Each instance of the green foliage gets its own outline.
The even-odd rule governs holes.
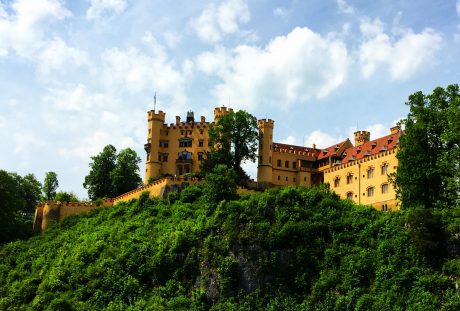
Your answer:
[[[23,241],[6,244],[0,247],[0,310],[103,310],[386,310],[459,310],[460,298],[456,286],[460,281],[460,207],[430,212],[413,210],[390,213],[379,212],[369,207],[357,206],[347,200],[342,200],[325,188],[308,189],[300,187],[275,188],[264,192],[213,201],[209,200],[209,184],[190,186],[170,200],[152,199],[145,192],[140,200],[92,211],[86,214],[67,217],[39,236]],[[232,174],[230,169],[218,166],[216,175]]]
[[[418,92],[411,95],[407,104],[410,109],[408,116],[401,122],[405,129],[404,135],[400,137],[399,145],[400,149],[397,156],[399,162],[397,172],[393,177],[404,208],[422,206],[427,208],[434,207],[450,207],[460,203],[460,94],[458,85],[450,85],[445,89],[438,87],[429,95]]]
[[[225,165],[217,165],[212,171],[211,173],[207,174],[204,184],[204,188],[203,190],[206,197],[209,202],[219,203],[222,200],[230,200],[236,198],[237,180],[237,175],[233,169],[229,168]]]
[[[47,172],[45,176],[44,182],[43,185],[43,195],[46,200],[51,200],[55,197],[57,188],[58,188],[59,184],[57,177],[57,174],[54,172]]]
[[[0,243],[11,241],[17,239],[29,237],[32,233],[32,219],[35,209],[36,204],[40,201],[41,193],[41,185],[32,173],[22,177],[15,173],[10,173],[0,169]]]
[[[67,202],[79,202],[79,200],[75,193],[71,192],[60,191],[58,192],[57,192],[54,198],[54,201]]]
[[[115,167],[110,173],[110,177],[112,181],[112,186],[115,191],[115,195],[119,195],[125,193],[138,187],[142,184],[142,180],[139,175],[139,169],[138,165],[141,161],[137,154],[132,148],[127,148],[120,151],[117,155]]]
[[[211,173],[215,166],[222,164],[233,168],[237,174],[239,183],[244,183],[248,178],[241,166],[244,161],[255,161],[256,156],[258,136],[257,119],[246,111],[240,110],[236,112],[231,112],[221,117],[216,124],[211,124],[209,128],[209,141],[211,145],[211,151],[207,153],[205,158],[201,165],[201,169],[204,174]]]
[[[91,157],[92,161],[89,165],[91,169],[89,173],[85,178],[83,185],[88,191],[88,195],[90,199],[95,200],[99,198],[107,198],[114,197],[134,189],[140,186],[142,181],[139,175],[139,169],[138,165],[141,161],[134,150],[128,148],[121,150],[117,155],[116,148],[112,145],[107,145],[100,154]]]

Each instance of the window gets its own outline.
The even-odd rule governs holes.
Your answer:
[[[367,195],[368,197],[372,197],[374,193],[374,187],[369,187],[367,190]]]
[[[349,192],[346,194],[346,198],[349,200],[353,200],[353,192]]]
[[[381,210],[384,211],[388,211],[388,205],[386,204],[382,204]]]
[[[351,184],[353,181],[353,173],[352,175],[351,173],[347,175],[346,178],[347,184]]]
[[[163,155],[163,162],[167,162],[168,160],[168,154],[167,153]]]
[[[369,167],[369,169],[367,171],[367,179],[369,179],[373,178],[374,167],[373,169],[373,167]]]
[[[280,180],[280,176],[278,176],[278,182]]]
[[[182,135],[184,135],[184,131],[182,129],[181,134]]]
[[[281,160],[277,160],[277,166],[280,167],[281,167]]]
[[[297,169],[297,162],[294,161],[292,164],[293,169]]]
[[[288,177],[285,177],[285,181],[288,181]]]
[[[381,166],[381,175],[386,175],[388,170],[388,165],[389,164],[385,163]]]
[[[388,193],[389,189],[389,185],[387,183],[383,183],[385,184],[382,184],[381,189],[381,193],[384,194]]]
[[[179,142],[179,147],[184,147],[184,148],[188,147],[192,147],[192,139],[188,138],[183,138],[185,139],[180,139]]]
[[[263,163],[263,156],[260,156],[259,159],[259,163]]]
[[[203,147],[204,143],[204,141],[203,140],[199,140],[199,147]]]
[[[200,130],[200,134],[203,134],[203,130],[201,128]]]
[[[289,168],[289,161],[285,161],[285,168]]]
[[[148,131],[149,133],[150,135],[151,133],[151,129],[150,127]]]
[[[334,180],[334,187],[339,187],[340,185],[340,178],[338,177],[337,176]]]
[[[293,181],[294,182],[296,182],[296,178],[294,176]]]
[[[199,161],[203,160],[203,153],[202,152],[198,152],[198,159]]]
[[[160,141],[159,143],[160,147],[164,148],[168,148],[169,144],[169,141]]]
[[[178,159],[183,160],[188,160],[192,159],[192,153],[188,152],[179,152],[178,155]]]
[[[305,176],[304,178],[304,182],[308,181],[307,180]]]
[[[271,165],[272,160],[271,155],[269,158],[269,162]]]

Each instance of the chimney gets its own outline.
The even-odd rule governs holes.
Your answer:
[[[356,146],[360,146],[364,144],[365,143],[370,141],[370,132],[366,131],[356,131],[355,133],[354,131],[355,145]]]
[[[201,116],[201,123],[205,123],[206,121],[205,116]]]
[[[313,144],[312,148],[313,146],[313,149],[316,149],[316,144]]]
[[[181,116],[176,116],[176,125],[180,125],[180,119],[181,121],[180,117]]]

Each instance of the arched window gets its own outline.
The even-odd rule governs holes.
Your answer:
[[[383,163],[381,167],[381,175],[387,175],[388,169],[388,163]]]
[[[384,194],[388,193],[389,189],[389,187],[388,183],[385,183],[381,185],[381,193]]]
[[[339,187],[340,185],[340,179],[337,175],[337,177],[335,177],[334,182],[334,187]]]
[[[351,184],[353,181],[353,174],[351,173],[349,173],[346,177],[347,184]]]
[[[367,189],[367,195],[368,197],[372,197],[374,194],[374,187],[370,187],[368,188]]]
[[[369,167],[367,171],[367,179],[369,179],[373,178],[374,171],[374,167]]]
[[[346,197],[348,200],[353,200],[353,192],[347,192]]]

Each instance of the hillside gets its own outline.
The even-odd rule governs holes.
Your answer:
[[[179,194],[174,193],[164,200],[142,197],[138,200],[67,218],[42,234],[26,241],[10,243],[0,247],[0,310],[208,310],[399,310],[460,310],[459,278],[460,272],[460,208],[431,213],[422,211],[386,213],[344,201],[324,189],[310,189],[290,187],[242,196],[236,200],[214,203],[205,196],[201,185],[189,187]]]

